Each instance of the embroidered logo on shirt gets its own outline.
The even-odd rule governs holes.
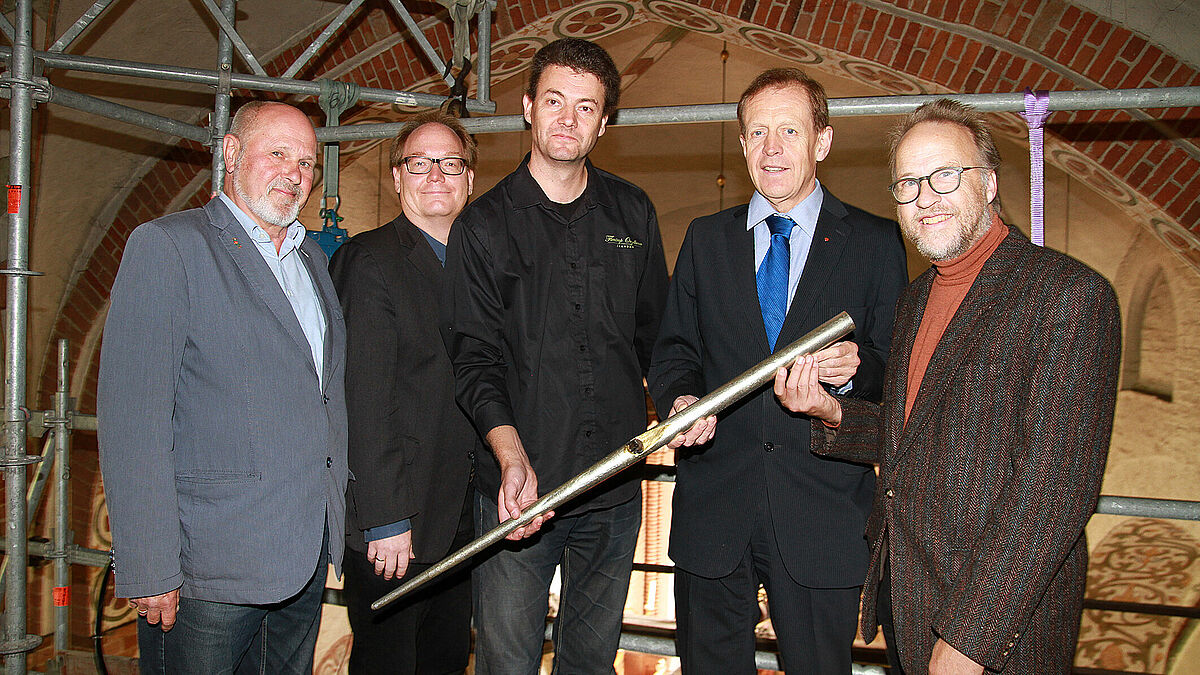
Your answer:
[[[631,249],[643,247],[643,242],[637,240],[627,236],[621,237],[610,234],[605,236],[604,243],[615,245],[620,248],[626,248]]]

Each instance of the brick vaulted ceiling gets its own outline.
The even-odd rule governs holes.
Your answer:
[[[493,20],[493,81],[521,75],[534,51],[548,40],[565,34],[596,39],[647,21],[696,32],[775,55],[806,68],[848,75],[889,94],[1015,92],[1027,87],[1051,90],[1185,86],[1200,85],[1198,69],[1120,26],[1064,0],[982,0],[964,3],[937,0],[722,0],[501,0]],[[1200,113],[1195,108],[1162,110],[1056,113],[1050,126],[1046,159],[1081,179],[1153,230],[1163,243],[1200,271]],[[184,142],[137,179],[94,249],[82,252],[87,264],[66,290],[51,332],[51,344],[61,336],[71,339],[73,364],[85,353],[80,409],[94,410],[96,366],[91,354],[126,238],[137,224],[181,207],[200,206],[207,198],[210,154],[200,145]],[[356,16],[301,77],[330,77],[378,88],[436,91],[442,86],[389,11],[380,7]],[[263,65],[269,74],[281,73],[310,42],[320,27]],[[38,386],[37,405],[46,405],[55,383],[55,365],[49,361],[32,381]],[[343,116],[343,123],[397,115],[387,104],[363,106]],[[441,54],[449,53],[449,25],[438,21],[426,34]],[[625,68],[625,78],[634,78],[653,64],[655,54],[649,50]],[[1017,117],[995,116],[1002,133],[1024,134]],[[354,157],[355,144],[343,144],[343,154]]]

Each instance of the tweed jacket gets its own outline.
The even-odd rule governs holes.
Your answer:
[[[1115,294],[1107,281],[1085,265],[1057,251],[1037,247],[1012,227],[984,266],[935,348],[906,425],[904,411],[909,359],[936,272],[933,268],[916,279],[899,299],[882,406],[844,398],[843,421],[836,433],[814,424],[815,452],[879,464],[879,478],[866,534],[873,549],[863,598],[862,635],[869,641],[877,632],[876,599],[885,554],[890,557],[893,607],[898,654],[908,674],[925,672],[938,637],[990,670],[1014,673],[1069,672],[1073,659],[1088,563],[1084,527],[1096,506],[1110,439],[1120,356],[1120,317]]]

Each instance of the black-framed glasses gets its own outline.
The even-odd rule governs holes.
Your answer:
[[[926,176],[900,179],[887,187],[898,204],[909,204],[918,198],[920,191],[920,182],[926,181],[934,192],[940,194],[950,194],[960,187],[962,173],[967,170],[980,169],[986,169],[990,167],[977,166],[961,167],[952,166],[941,168]]]
[[[462,175],[467,168],[465,159],[460,157],[449,157],[435,158],[423,156],[413,155],[402,158],[401,162],[406,168],[409,173],[416,175],[422,175],[430,172],[434,164],[438,165],[442,173],[448,175]]]

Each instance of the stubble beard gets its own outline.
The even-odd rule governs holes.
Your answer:
[[[251,213],[270,225],[286,228],[296,221],[303,204],[297,188],[283,178],[277,178],[269,185],[266,193],[257,197],[251,197],[242,181],[241,167],[243,155],[239,154],[235,161],[233,168],[233,182],[235,194],[249,209]],[[277,187],[294,193],[294,198],[285,206],[281,207],[271,200],[271,191]]]
[[[979,194],[969,207],[961,209],[953,209],[951,213],[956,221],[963,225],[951,232],[922,233],[919,219],[925,215],[946,210],[942,209],[919,210],[910,221],[903,222],[905,233],[920,253],[930,260],[939,262],[957,258],[965,253],[980,240],[990,227],[992,220],[992,213],[985,194]]]

